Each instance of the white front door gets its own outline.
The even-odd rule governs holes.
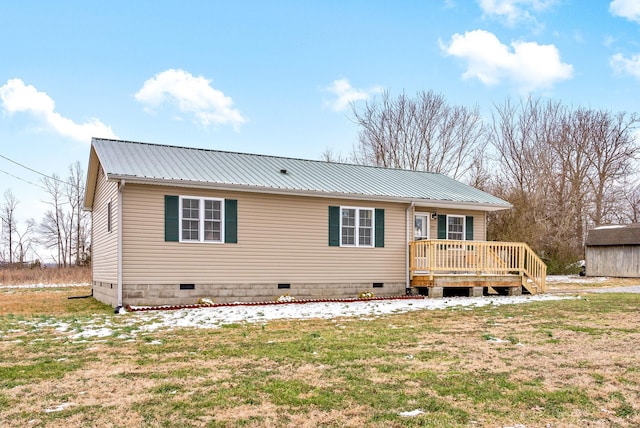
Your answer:
[[[429,213],[416,213],[414,217],[414,240],[422,240],[429,239],[429,217],[430,217]]]

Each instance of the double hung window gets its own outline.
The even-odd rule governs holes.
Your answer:
[[[180,197],[180,242],[224,242],[223,229],[224,205],[222,199],[191,197]]]
[[[369,247],[373,246],[374,240],[374,210],[370,208],[341,207],[340,221],[341,241],[341,246],[358,246]]]
[[[465,216],[455,215],[447,215],[447,239],[452,240],[465,240]]]

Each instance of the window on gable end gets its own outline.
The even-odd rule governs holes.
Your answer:
[[[107,204],[107,232],[111,232],[112,230],[112,204],[110,200]]]

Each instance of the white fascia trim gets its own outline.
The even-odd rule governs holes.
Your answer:
[[[376,195],[355,194],[294,189],[279,189],[270,187],[243,185],[231,183],[211,183],[198,181],[176,180],[161,180],[154,178],[146,178],[126,176],[111,175],[106,178],[111,181],[117,181],[126,179],[128,184],[141,184],[191,188],[209,189],[271,194],[318,197],[339,199],[373,201],[380,202],[409,203],[414,203],[416,207],[480,210],[481,211],[496,211],[510,209],[513,205],[478,203],[480,202],[467,202],[440,200],[432,200]]]

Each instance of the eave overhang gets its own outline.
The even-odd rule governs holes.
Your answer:
[[[129,184],[136,184],[206,189],[285,195],[315,197],[396,203],[413,204],[417,207],[423,207],[449,209],[464,209],[493,212],[512,208],[512,204],[492,204],[470,201],[458,201],[427,199],[419,199],[407,197],[331,192],[302,189],[278,188],[254,185],[241,184],[168,179],[160,179],[153,177],[140,177],[127,175],[107,174],[107,180],[112,181],[124,180]],[[87,197],[85,200],[85,209],[89,209],[86,204]]]

